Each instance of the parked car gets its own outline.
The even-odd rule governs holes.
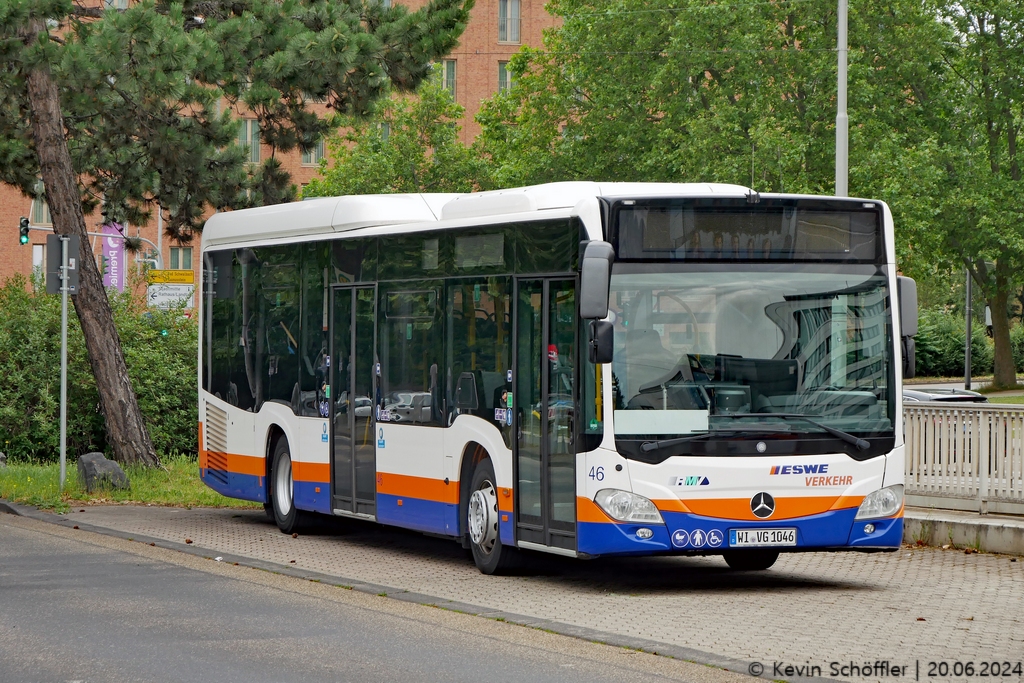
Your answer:
[[[934,401],[939,402],[957,402],[984,403],[988,402],[988,397],[978,392],[962,389],[930,388],[926,390],[905,389],[903,391],[903,398],[904,402]]]

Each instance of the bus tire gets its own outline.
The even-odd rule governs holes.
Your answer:
[[[518,551],[514,548],[503,545],[500,539],[499,522],[498,495],[493,467],[489,459],[485,458],[478,463],[472,476],[469,499],[464,517],[472,555],[476,565],[482,573],[490,575],[506,573],[518,565]]]
[[[270,498],[270,504],[274,521],[282,533],[291,534],[300,527],[302,520],[302,515],[295,506],[294,497],[294,485],[289,445],[286,437],[282,436],[275,441],[272,459]]]
[[[769,569],[777,560],[779,556],[779,551],[767,550],[741,550],[737,551],[730,551],[723,553],[723,557],[730,568],[736,571],[760,571]]]

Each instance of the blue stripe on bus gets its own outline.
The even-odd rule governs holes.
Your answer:
[[[704,517],[686,513],[662,513],[667,525],[656,525],[582,522],[578,524],[578,552],[596,555],[612,555],[646,554],[654,552],[699,551],[712,552],[729,549],[729,529],[797,528],[797,548],[809,550],[816,548],[898,548],[903,538],[903,517],[854,522],[856,508],[827,512],[802,518],[760,522],[750,522]],[[684,547],[673,546],[671,533],[680,529],[689,533],[699,529],[705,533],[717,530],[722,540],[718,546],[711,546],[705,541],[699,548],[688,542]],[[637,538],[636,533],[639,528],[649,528],[653,533],[652,538],[645,540]],[[864,530],[867,523],[873,524],[875,528],[872,534],[866,534]]]
[[[329,483],[319,482],[293,481],[293,497],[295,506],[300,510],[310,511],[328,514],[332,514],[330,487]],[[315,491],[319,487],[319,492]]]
[[[265,485],[265,478],[253,475],[202,468],[200,474],[202,481],[212,489],[226,496],[263,503],[267,503],[267,493]]]
[[[450,535],[457,535],[449,530],[447,520],[452,517],[451,512],[446,509],[458,507],[442,502],[378,493],[376,503],[376,518],[378,522],[413,530]]]

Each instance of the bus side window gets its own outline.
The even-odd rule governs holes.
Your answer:
[[[378,349],[381,372],[379,389],[381,421],[426,425],[441,425],[441,414],[435,405],[444,394],[439,384],[443,375],[437,369],[443,361],[443,307],[439,301],[443,286],[439,280],[381,284],[378,321]]]

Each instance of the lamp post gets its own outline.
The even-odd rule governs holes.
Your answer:
[[[837,45],[838,67],[835,165],[835,196],[844,197],[848,195],[848,126],[847,103],[847,26],[848,0],[838,0],[837,23]]]
[[[972,280],[970,271],[968,268],[966,278],[965,327],[965,351],[964,382],[966,391],[971,389],[971,380],[972,360],[971,356],[972,326]]]

